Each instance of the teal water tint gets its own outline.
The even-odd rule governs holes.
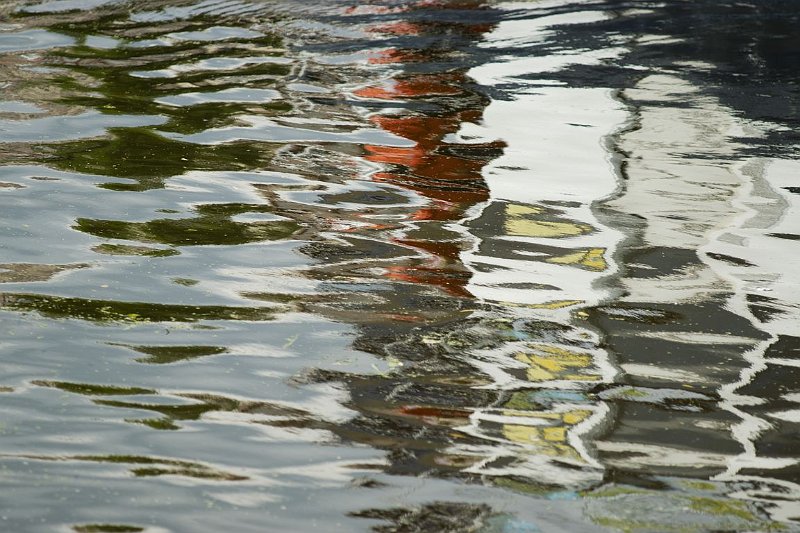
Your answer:
[[[792,8],[778,1],[753,8],[724,1],[631,6],[623,2],[386,1],[365,3],[234,0],[49,0],[0,5],[0,151],[0,285],[0,474],[5,496],[0,529],[12,531],[140,531],[623,532],[800,531],[800,481],[797,477],[797,266],[796,74],[792,70]]]

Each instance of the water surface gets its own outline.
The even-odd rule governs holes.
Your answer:
[[[2,375],[0,382],[0,474],[5,488],[0,518],[8,531],[329,531],[622,532],[800,531],[800,491],[796,445],[800,416],[798,380],[798,138],[798,9],[789,1],[632,3],[616,0],[311,2],[239,0],[49,0],[0,5],[0,196]]]

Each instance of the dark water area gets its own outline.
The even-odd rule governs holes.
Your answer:
[[[800,320],[799,118],[800,5],[792,1],[464,1],[53,0],[0,2],[0,356],[0,532],[376,531],[381,532],[800,532]]]

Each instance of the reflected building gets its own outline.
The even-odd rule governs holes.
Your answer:
[[[768,367],[765,356],[778,339],[768,326],[775,314],[774,299],[762,299],[759,289],[783,277],[756,271],[752,247],[776,221],[786,205],[764,177],[759,163],[743,161],[738,152],[746,148],[737,138],[763,136],[768,125],[747,121],[679,75],[650,75],[623,93],[626,101],[636,106],[636,129],[620,136],[618,149],[627,155],[622,193],[602,204],[609,218],[628,228],[628,242],[619,257],[621,298],[589,310],[589,321],[598,327],[624,373],[624,379],[640,397],[619,402],[613,427],[595,442],[599,459],[617,479],[652,479],[670,486],[670,505],[687,505],[691,509],[720,507],[713,527],[739,530],[760,522],[764,528],[782,527],[773,522],[789,520],[797,486],[779,480],[788,463],[786,454],[772,452],[766,441],[778,431],[768,412],[776,408],[765,389],[753,388]],[[631,514],[628,521],[640,528],[665,527],[657,517]],[[624,524],[617,511],[605,510],[605,519],[612,524]],[[647,495],[642,491],[624,499],[630,504]],[[720,503],[720,496],[736,493],[735,501]],[[770,388],[783,388],[773,373]],[[670,527],[708,527],[698,522]],[[750,230],[751,241],[742,237],[755,225],[760,236]]]

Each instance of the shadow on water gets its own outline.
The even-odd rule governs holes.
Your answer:
[[[796,76],[791,67],[797,14],[789,3],[672,2],[637,6],[617,1],[494,3],[463,1],[299,4],[295,2],[54,0],[0,6],[0,70],[7,85],[0,106],[0,193],[9,197],[3,223],[0,308],[4,338],[0,459],[12,502],[2,518],[19,531],[40,531],[42,525],[75,531],[355,531],[800,531],[795,440],[798,419],[796,380],[796,234]]]

